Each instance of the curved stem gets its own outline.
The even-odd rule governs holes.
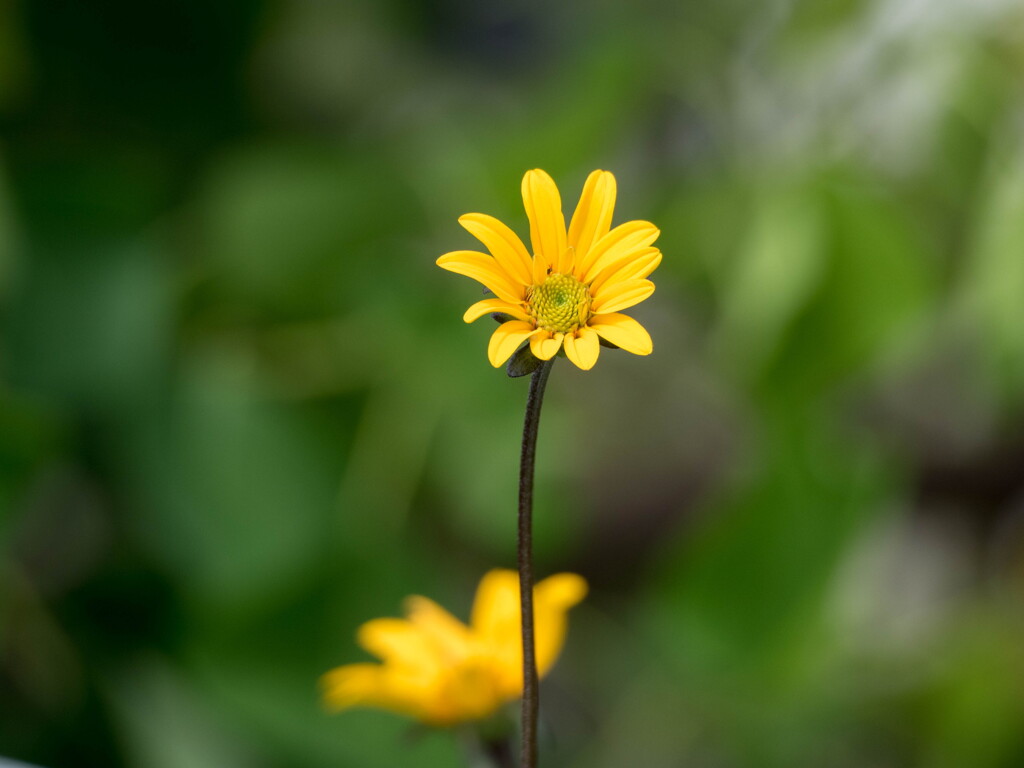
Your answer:
[[[539,705],[538,677],[536,668],[534,630],[532,554],[532,508],[535,454],[541,408],[546,385],[554,360],[544,361],[532,375],[526,407],[521,457],[518,517],[518,561],[520,592],[523,657],[522,734],[520,762],[521,768],[537,768],[537,724]]]

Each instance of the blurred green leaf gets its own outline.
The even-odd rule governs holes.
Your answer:
[[[976,223],[963,285],[962,299],[965,311],[1001,399],[1007,404],[1019,409],[1021,401],[1020,394],[1024,385],[1024,340],[1020,331],[1024,323],[1024,262],[1024,155],[1007,148],[992,154],[986,180],[985,191],[979,203]]]

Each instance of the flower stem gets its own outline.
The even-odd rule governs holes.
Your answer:
[[[553,359],[545,362],[532,374],[526,408],[521,456],[518,517],[518,562],[520,594],[523,656],[523,683],[520,767],[525,768],[537,768],[537,724],[539,705],[538,677],[535,657],[532,555],[532,509],[535,454],[541,408],[546,385],[553,363]]]

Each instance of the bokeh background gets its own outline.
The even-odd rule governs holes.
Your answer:
[[[513,566],[518,445],[527,382],[491,369],[484,356],[490,321],[460,322],[479,286],[435,268],[440,252],[475,246],[455,221],[464,211],[490,212],[526,233],[518,181],[533,166],[553,173],[570,210],[590,169],[612,169],[620,182],[617,221],[644,217],[662,227],[658,292],[634,312],[656,339],[649,359],[606,351],[592,373],[555,366],[540,434],[537,515],[538,571],[583,573],[593,592],[573,614],[568,647],[544,689],[545,763],[570,767],[1015,768],[1024,762],[1024,10],[1016,0],[806,0],[598,3],[273,0],[0,1],[0,755],[50,767],[228,768],[454,766],[463,758],[452,734],[423,732],[387,712],[323,713],[316,680],[328,667],[364,659],[352,636],[361,621],[399,612],[403,595],[426,593],[466,618],[476,581],[491,566]]]

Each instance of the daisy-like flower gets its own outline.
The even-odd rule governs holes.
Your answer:
[[[499,367],[528,339],[533,356],[547,361],[564,348],[566,356],[578,367],[588,371],[598,360],[601,339],[637,355],[649,355],[653,348],[649,333],[634,319],[619,312],[650,297],[655,285],[647,278],[662,260],[661,252],[652,246],[660,231],[647,221],[630,221],[611,229],[616,193],[616,180],[610,172],[598,170],[589,175],[567,232],[559,192],[549,174],[537,169],[526,172],[522,184],[523,201],[530,223],[533,257],[513,230],[487,214],[469,213],[458,221],[491,252],[456,251],[441,255],[436,264],[447,270],[475,279],[496,296],[476,303],[463,316],[467,323],[494,312],[513,318],[501,324],[489,340],[488,355],[492,366]]]
[[[382,618],[366,622],[357,633],[358,643],[384,663],[360,663],[339,667],[326,673],[321,680],[325,705],[336,711],[360,706],[390,710],[436,726],[449,726],[462,722],[487,718],[506,702],[522,695],[522,673],[518,573],[508,570],[493,570],[485,575],[478,586],[469,627],[431,600],[417,596],[406,599],[406,619]],[[536,655],[539,675],[544,675],[555,662],[566,639],[568,610],[584,598],[588,586],[581,576],[564,572],[539,582],[534,589]]]

